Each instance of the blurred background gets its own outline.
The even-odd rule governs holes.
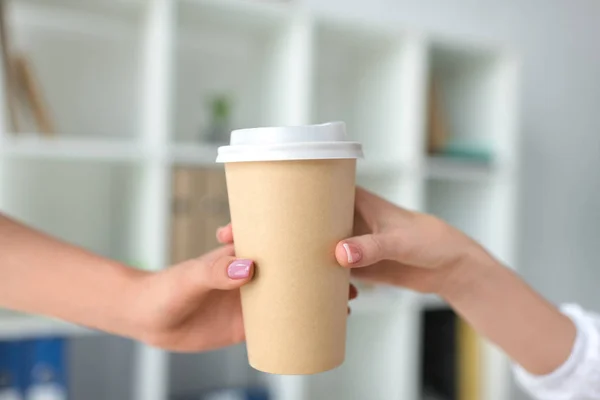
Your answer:
[[[465,0],[301,0],[279,1],[227,0],[2,0],[2,91],[0,117],[0,210],[46,232],[137,268],[155,270],[215,247],[214,230],[230,220],[223,171],[213,164],[217,148],[234,128],[344,120],[350,136],[364,143],[366,159],[359,164],[358,183],[405,207],[435,214],[473,236],[554,302],[574,301],[599,310],[598,280],[600,179],[600,121],[597,110],[600,105],[600,54],[595,47],[600,33],[600,3],[593,0],[507,0],[502,2]],[[335,371],[311,377],[270,377],[248,367],[244,345],[204,354],[170,354],[129,341],[52,320],[0,310],[0,400],[26,388],[37,387],[50,399],[221,400],[379,400],[503,400],[528,398],[513,384],[507,359],[471,331],[439,298],[397,289],[360,285],[361,297],[352,304],[346,363]]]

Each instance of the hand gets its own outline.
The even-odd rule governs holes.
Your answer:
[[[254,268],[252,260],[241,260],[234,257],[233,246],[228,245],[195,259],[187,261],[160,272],[146,275],[137,283],[139,290],[135,294],[135,311],[141,318],[138,338],[152,345],[174,351],[206,351],[242,342],[245,338],[242,317],[239,288],[252,279]]]
[[[155,273],[145,272],[99,256],[36,231],[6,217],[0,216],[0,306],[24,312],[50,316],[92,328],[143,341],[155,346],[178,351],[196,351],[213,349],[242,341],[244,337],[239,288],[252,279],[254,269],[252,260],[240,260],[233,257],[233,246],[225,246],[203,256]]]
[[[136,285],[141,291],[135,291],[135,313],[141,316],[139,334],[133,336],[152,345],[174,351],[186,352],[211,350],[242,342],[245,338],[239,288],[252,279],[254,271],[253,261],[234,258],[234,247],[230,244],[195,259],[187,261],[160,272],[143,276]],[[349,294],[350,298],[355,298],[357,294],[356,289],[352,287]]]
[[[336,258],[342,266],[353,268],[353,276],[367,281],[402,286],[416,291],[442,294],[448,280],[459,266],[464,265],[463,261],[475,253],[483,252],[482,248],[467,236],[435,217],[402,209],[367,191],[358,188],[356,192],[354,237],[341,241],[336,248]]]
[[[519,364],[532,373],[538,375],[549,374],[565,362],[571,352],[577,333],[572,321],[539,295],[510,270],[504,267],[472,239],[435,217],[402,209],[362,189],[356,189],[355,237],[341,241],[336,248],[336,257],[340,265],[351,268],[354,276],[374,282],[396,285],[423,292],[431,292],[441,295],[459,315],[474,327],[476,331],[498,345]]]

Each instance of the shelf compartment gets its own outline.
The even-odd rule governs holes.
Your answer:
[[[379,285],[368,285],[359,281],[352,282],[357,288],[359,293],[358,297],[350,302],[350,306],[352,313],[358,315],[367,314],[379,314],[392,311],[398,308],[399,303],[405,299],[405,291],[397,288]]]
[[[170,361],[171,368],[169,373],[171,390],[171,396],[176,399],[197,398],[188,394],[195,393],[201,393],[215,388],[256,387],[261,386],[261,379],[264,374],[253,369],[248,363],[247,352],[245,344],[242,344],[200,354],[170,354]]]
[[[230,216],[225,173],[224,169],[183,166],[178,166],[172,170],[172,191],[171,238],[171,263],[177,263],[192,259],[213,250],[219,246],[216,237],[216,230],[230,222]]]
[[[170,163],[177,165],[201,166],[211,168],[221,168],[222,165],[216,163],[217,151],[218,145],[203,144],[175,144],[170,147]]]
[[[133,141],[127,141],[90,138],[74,136],[70,137],[45,138],[36,135],[16,134],[0,142],[0,155],[11,158],[38,159],[74,160],[87,161],[99,161],[114,162],[143,160],[147,155],[140,143]]]
[[[110,0],[106,1],[92,0],[54,0],[50,1],[38,0],[10,0],[9,4],[12,18],[11,22],[17,26],[25,28],[44,30],[49,32],[56,31],[68,32],[77,35],[122,39],[134,32],[141,19],[144,3],[138,0]]]
[[[60,321],[37,316],[13,315],[8,316],[0,309],[0,342],[21,342],[25,340],[66,338],[65,357],[69,395],[75,398],[130,398],[131,382],[133,378],[134,362],[134,349],[135,343],[131,340],[115,337]]]
[[[305,377],[303,390],[307,398],[326,398],[334,400],[351,399],[383,399],[400,398],[413,399],[413,379],[417,378],[412,357],[417,357],[418,345],[417,339],[418,323],[417,313],[409,311],[405,303],[399,302],[397,307],[390,308],[388,312],[376,313],[353,314],[349,317],[348,324],[346,359],[341,367],[321,374]]]
[[[40,159],[12,159],[3,161],[0,176],[3,185],[13,189],[0,192],[0,208],[5,213],[29,225],[53,236],[101,255],[130,264],[135,264],[138,260],[136,237],[136,230],[140,228],[135,219],[139,206],[141,190],[136,190],[142,175],[141,167],[134,164],[120,163],[88,162]]]
[[[490,162],[500,157],[506,156],[506,144],[514,136],[513,115],[507,111],[513,106],[514,98],[506,95],[511,91],[514,81],[510,71],[511,59],[503,50],[483,49],[476,46],[460,46],[447,42],[433,42],[430,49],[429,113],[428,128],[429,141],[428,146],[429,153],[451,156],[455,158],[475,159]]]
[[[494,201],[494,182],[469,182],[432,179],[427,182],[426,211],[444,220],[451,225],[464,232],[472,238],[487,247],[492,246],[495,232],[495,226],[496,220],[493,207],[498,203]]]
[[[69,392],[69,398],[78,399],[132,399],[137,382],[136,369],[140,367],[136,358],[136,351],[137,343],[129,339],[107,335],[86,335],[74,338],[69,341],[68,371],[70,383]]]
[[[7,314],[0,310],[0,341],[9,340],[37,338],[40,337],[77,337],[87,335],[95,334],[95,331],[62,321],[37,316],[21,315],[14,313]]]
[[[499,260],[509,267],[514,267],[515,263],[514,248],[514,235],[516,221],[514,217],[515,198],[514,193],[514,183],[510,175],[496,174],[484,180],[465,180],[429,179],[426,185],[426,203],[425,211],[439,217],[466,234],[481,244]]]
[[[402,35],[392,31],[379,31],[359,25],[339,23],[326,20],[317,20],[315,38],[315,61],[312,122],[345,121],[349,136],[363,144],[366,159],[372,161],[376,159],[383,163],[399,161],[400,145],[409,133],[404,131],[402,122],[406,115],[403,92],[408,71],[406,67],[406,53]]]
[[[426,170],[425,175],[430,179],[454,181],[484,181],[492,178],[497,171],[497,165],[493,163],[443,156],[429,156],[426,161]]]
[[[384,169],[383,171],[378,168],[372,169],[367,168],[365,169],[359,169],[357,173],[357,186],[377,195],[388,201],[401,207],[413,210],[420,210],[422,206],[423,188],[422,180],[418,176],[409,174],[410,169],[407,168],[407,172],[403,174],[401,170],[391,169],[392,170]]]
[[[176,55],[174,95],[174,124],[175,140],[181,142],[227,142],[231,129],[272,125],[278,121],[276,116],[282,106],[276,102],[280,58],[285,51],[279,44],[281,37],[286,35],[286,24],[289,20],[287,13],[282,10],[272,12],[258,12],[263,7],[233,7],[229,2],[197,1],[181,1],[178,8],[178,21],[176,37]],[[212,124],[214,112],[220,116],[217,124]]]
[[[14,50],[24,55],[42,92],[44,102],[54,126],[54,132],[69,136],[113,137],[123,139],[139,136],[139,109],[141,89],[141,44],[144,9],[138,2],[60,1],[54,2],[27,0],[18,0],[11,3],[9,16]],[[38,131],[30,112],[19,105],[19,130],[25,132]]]

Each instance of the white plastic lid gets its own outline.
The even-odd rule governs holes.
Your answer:
[[[331,122],[326,124],[285,127],[269,127],[234,130],[231,134],[230,145],[219,148],[216,162],[221,163],[263,161],[274,161],[320,159],[355,159],[363,157],[362,147],[360,143],[348,141],[345,124],[341,122]]]

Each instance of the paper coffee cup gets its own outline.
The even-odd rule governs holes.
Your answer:
[[[362,145],[347,140],[344,123],[329,123],[320,125],[247,129],[232,132],[230,145],[219,148],[217,162],[225,163],[229,201],[237,257],[252,259],[256,264],[254,279],[241,289],[244,324],[250,365],[261,371],[278,374],[312,374],[332,369],[343,363],[345,352],[349,271],[339,266],[335,259],[334,251],[337,243],[352,234],[354,207],[356,159],[362,157]]]

